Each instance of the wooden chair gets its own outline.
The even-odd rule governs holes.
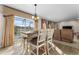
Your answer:
[[[30,52],[28,52],[32,55],[46,55],[46,31],[41,30],[41,31],[38,32],[38,37],[36,38],[34,38],[29,42],[30,46]]]
[[[47,29],[47,52],[49,56],[50,52],[49,52],[51,48],[53,48],[51,45],[52,43],[54,31],[54,29]],[[51,43],[51,44],[50,45],[50,43]]]

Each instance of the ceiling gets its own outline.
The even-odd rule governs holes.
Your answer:
[[[64,20],[71,20],[77,18],[79,18],[79,4],[38,4],[37,7],[37,15],[40,15],[38,16],[48,19],[46,20],[51,20],[56,22]],[[34,5],[32,4],[7,4],[7,6],[15,8],[29,13],[34,14],[35,12]]]

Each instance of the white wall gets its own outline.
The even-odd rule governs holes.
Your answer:
[[[79,20],[75,21],[68,21],[57,23],[59,24],[59,28],[62,29],[62,26],[73,26],[74,33],[75,32],[79,32]]]

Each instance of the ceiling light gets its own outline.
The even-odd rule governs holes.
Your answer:
[[[32,19],[36,20],[40,19],[39,18],[36,13],[36,8],[37,4],[34,4],[35,8],[35,13],[33,17],[32,15]]]

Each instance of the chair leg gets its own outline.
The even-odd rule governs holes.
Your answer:
[[[47,41],[47,50],[48,56],[50,54],[49,51],[49,43]]]
[[[39,48],[37,46],[37,56],[39,53]]]
[[[47,49],[45,44],[44,48],[45,52],[43,53],[47,54]]]
[[[27,47],[28,51],[28,54],[31,55],[31,47],[29,46],[31,46],[29,42]]]

